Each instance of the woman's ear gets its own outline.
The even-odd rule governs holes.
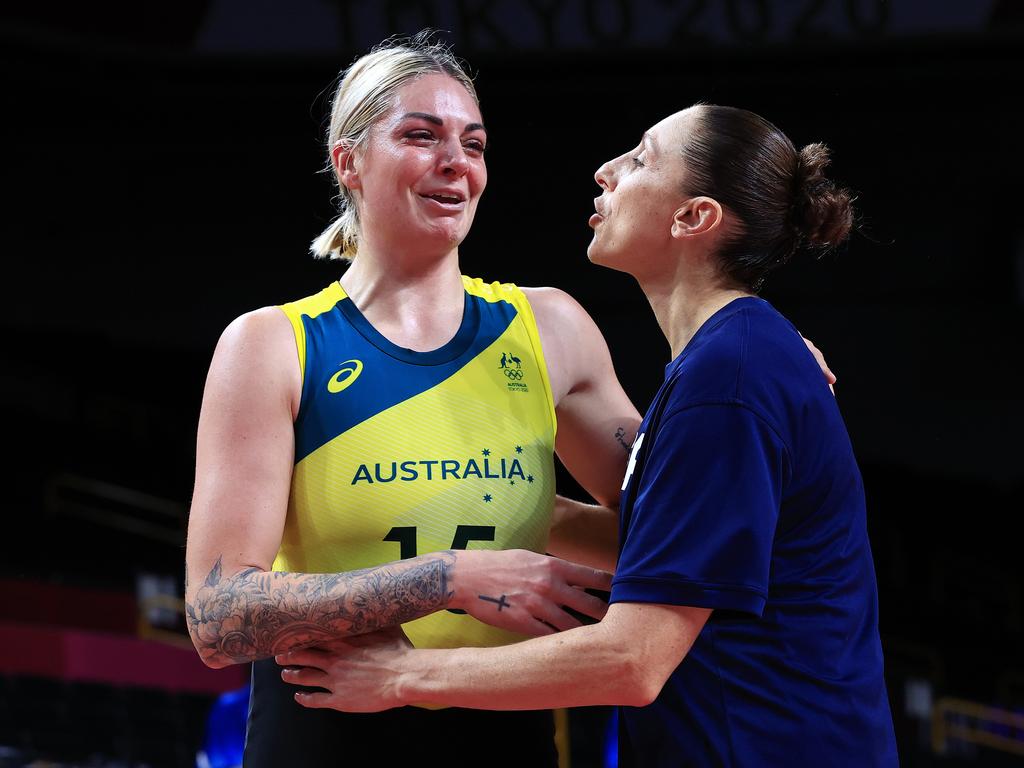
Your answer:
[[[676,211],[673,217],[672,230],[672,236],[677,239],[698,236],[714,232],[719,228],[723,220],[723,208],[715,199],[708,197],[695,197],[687,200]]]
[[[356,165],[355,146],[342,140],[335,143],[331,151],[332,164],[340,184],[350,190],[358,189],[361,183]]]

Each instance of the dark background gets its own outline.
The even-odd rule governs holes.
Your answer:
[[[244,311],[309,295],[340,274],[340,265],[314,262],[305,249],[332,216],[330,177],[321,173],[327,100],[337,71],[387,34],[440,25],[473,67],[490,136],[488,189],[461,254],[467,275],[567,289],[588,309],[606,334],[622,384],[642,411],[657,387],[670,352],[633,280],[589,265],[585,257],[597,165],[635,145],[642,130],[697,100],[751,108],[777,124],[799,145],[821,139],[833,149],[833,175],[857,192],[861,228],[839,254],[793,265],[770,280],[762,293],[823,350],[838,379],[836,391],[866,481],[890,687],[904,764],[1010,764],[1005,752],[954,742],[943,757],[931,754],[925,709],[944,694],[1024,713],[1024,574],[1018,525],[1024,488],[1024,404],[1017,375],[1024,317],[1024,229],[1020,214],[1024,17],[1017,3],[982,2],[963,19],[923,2],[553,3],[561,12],[540,16],[541,3],[439,2],[296,3],[276,29],[261,4],[248,15],[225,3],[189,2],[155,8],[70,9],[44,3],[4,12],[2,36],[4,251],[0,386],[5,408],[7,545],[0,574],[11,579],[134,591],[141,573],[182,577],[184,523],[194,468],[194,435],[206,369],[221,329]],[[654,11],[672,15],[672,25],[651,21]],[[562,492],[579,493],[566,476]]]

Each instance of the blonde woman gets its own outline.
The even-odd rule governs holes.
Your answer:
[[[614,559],[615,515],[608,509],[560,501],[555,515],[553,453],[604,507],[615,506],[627,457],[617,435],[633,436],[640,417],[616,381],[606,344],[588,314],[566,294],[553,289],[528,289],[461,276],[458,251],[486,185],[486,131],[472,82],[446,48],[421,39],[380,47],[349,67],[335,94],[327,147],[342,199],[341,216],[312,244],[315,254],[351,261],[342,278],[312,297],[243,315],[226,328],[211,363],[199,425],[196,480],[188,534],[186,599],[190,632],[201,658],[212,667],[254,661],[246,766],[318,766],[421,757],[425,742],[443,745],[447,764],[555,765],[551,713],[486,713],[408,708],[370,717],[308,711],[296,704],[269,656],[401,623],[417,647],[490,646],[580,625],[567,608],[599,619],[607,606],[583,588],[608,589],[609,573],[540,554],[548,551],[609,568]]]

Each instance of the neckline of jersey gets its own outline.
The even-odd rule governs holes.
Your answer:
[[[480,312],[476,302],[472,301],[468,291],[463,290],[464,300],[463,316],[459,328],[451,339],[439,348],[428,351],[418,351],[395,344],[378,331],[364,316],[339,283],[335,283],[340,290],[342,299],[337,304],[338,309],[355,329],[371,344],[385,354],[400,361],[416,365],[430,366],[446,364],[457,359],[469,349],[476,337],[480,321]]]
[[[715,312],[702,324],[680,353],[666,365],[666,381],[678,370],[682,363],[694,350],[700,346],[705,336],[729,317],[746,308],[769,305],[765,300],[757,296],[744,296],[733,299]]]

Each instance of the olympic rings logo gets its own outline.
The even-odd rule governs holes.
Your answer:
[[[516,369],[507,369],[503,369],[504,375],[511,380],[520,381],[523,377],[523,371]]]

